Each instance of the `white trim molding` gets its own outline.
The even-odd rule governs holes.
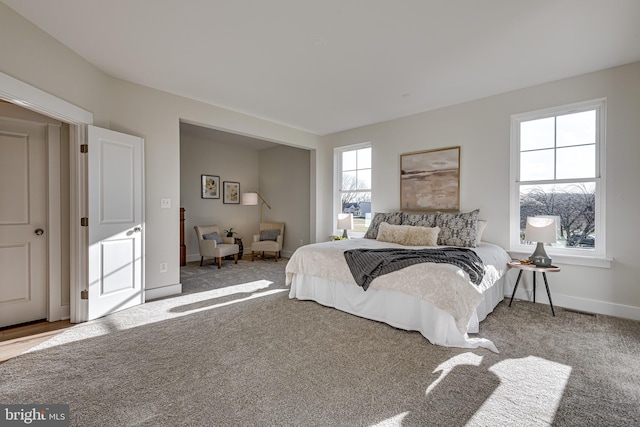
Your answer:
[[[178,283],[174,284],[156,288],[148,289],[144,289],[144,301],[146,302],[152,300],[169,296],[178,295],[182,293],[182,284]]]
[[[604,258],[589,256],[580,256],[556,254],[550,255],[553,264],[564,265],[572,265],[602,268],[611,268],[611,264],[613,263],[613,258]],[[529,252],[519,251],[508,251],[509,255],[514,259],[527,259],[533,251],[533,247]]]
[[[45,115],[68,123],[77,124],[93,124],[93,114],[68,102],[5,74],[0,71],[0,98],[4,99],[18,105]]]

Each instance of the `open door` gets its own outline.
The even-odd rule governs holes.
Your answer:
[[[91,320],[144,302],[144,256],[143,252],[144,222],[143,153],[144,139],[92,126],[88,126],[87,136],[88,156],[88,185],[87,189],[88,213],[88,292],[82,296],[87,299],[87,320]]]

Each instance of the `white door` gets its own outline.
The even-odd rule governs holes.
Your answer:
[[[46,143],[47,125],[30,122],[0,118],[0,327],[47,318],[47,208],[46,202],[47,180]]]
[[[143,203],[144,199],[143,186],[143,139],[109,130],[88,126],[88,222],[89,232],[88,287],[88,321],[117,311],[143,303]]]

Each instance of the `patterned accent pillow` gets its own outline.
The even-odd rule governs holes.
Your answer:
[[[439,212],[436,219],[436,224],[440,229],[438,240],[438,245],[466,247],[477,247],[477,223],[479,212],[479,208],[473,211],[465,213],[445,213]]]
[[[400,225],[402,222],[402,212],[382,213],[376,212],[364,237],[370,239],[377,239],[378,231],[380,223],[385,222],[392,225]]]
[[[406,225],[426,227],[436,227],[437,212],[422,213],[414,213],[402,212],[402,225]]]

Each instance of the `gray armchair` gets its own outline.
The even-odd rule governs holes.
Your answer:
[[[202,266],[205,257],[214,257],[217,261],[218,268],[221,268],[223,257],[233,255],[236,265],[238,261],[239,245],[234,243],[234,237],[223,237],[218,226],[216,225],[206,225],[204,226],[194,226],[195,231],[198,239],[199,249],[201,260],[200,265]],[[222,243],[219,242],[221,238]],[[214,233],[217,233],[217,237]]]
[[[255,253],[261,253],[263,257],[265,252],[275,252],[275,261],[277,261],[283,246],[284,232],[284,223],[260,223],[260,235],[253,235],[253,241],[251,245],[251,257],[253,262]]]

